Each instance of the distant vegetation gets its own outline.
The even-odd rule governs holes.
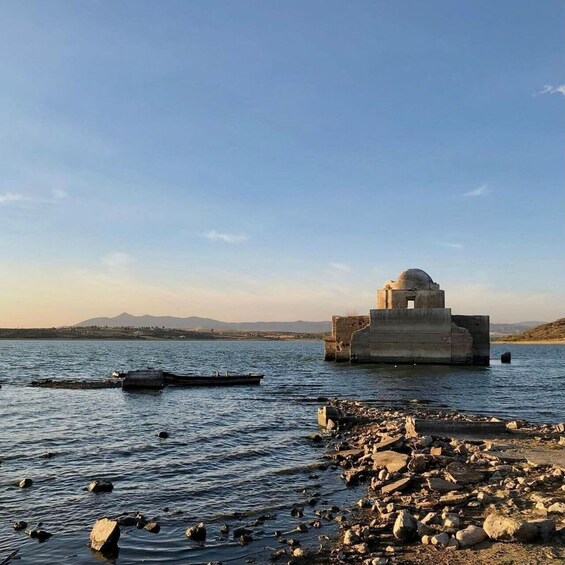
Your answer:
[[[538,341],[565,340],[565,318],[561,318],[553,322],[542,324],[526,330],[517,335],[509,335],[496,338],[495,340],[519,342],[524,341]]]
[[[50,328],[0,328],[0,339],[67,339],[72,340],[89,339],[112,340],[217,340],[248,340],[252,339],[271,340],[322,339],[323,333],[294,332],[228,331],[198,331],[157,327],[110,327],[98,326],[82,327],[72,326],[74,327]]]

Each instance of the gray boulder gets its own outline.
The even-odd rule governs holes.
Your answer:
[[[529,542],[535,540],[539,535],[539,531],[536,525],[524,520],[507,517],[493,513],[488,516],[483,524],[483,528],[489,538],[496,541],[511,542]]]
[[[450,541],[450,535],[446,533],[440,533],[433,536],[431,536],[430,540],[432,545],[442,547],[447,547]]]
[[[417,536],[418,526],[416,519],[406,510],[402,510],[397,517],[393,527],[393,534],[398,540],[405,541],[409,541]]]

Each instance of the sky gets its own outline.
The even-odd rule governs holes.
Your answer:
[[[446,291],[446,305],[458,314],[489,314],[493,322],[546,321],[565,316],[565,3],[561,0],[387,1],[288,0],[284,2],[199,0],[44,1],[4,0],[0,5],[0,327],[58,326],[121,313],[210,317],[227,321],[329,319],[332,314],[363,314],[375,306],[375,290],[407,268],[423,268]]]

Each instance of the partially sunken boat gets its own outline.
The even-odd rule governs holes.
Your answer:
[[[147,389],[161,389],[167,386],[198,387],[207,387],[246,385],[259,385],[264,375],[256,373],[240,374],[231,374],[227,372],[221,375],[218,373],[211,375],[179,375],[161,370],[155,369],[145,369],[141,370],[133,370],[125,372],[115,372],[114,376],[122,379],[122,387],[124,390]]]

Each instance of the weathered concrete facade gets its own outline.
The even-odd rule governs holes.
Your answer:
[[[370,320],[370,316],[332,316],[332,337],[326,338],[325,343],[325,359],[336,361],[350,361],[351,353],[351,337],[353,333],[368,325]]]
[[[490,354],[489,317],[452,315],[450,309],[445,307],[445,292],[421,269],[410,269],[402,273],[396,281],[389,280],[377,294],[377,309],[370,310],[370,316],[332,317],[332,336],[325,340],[325,360],[348,361],[355,363],[412,363],[489,365]]]

